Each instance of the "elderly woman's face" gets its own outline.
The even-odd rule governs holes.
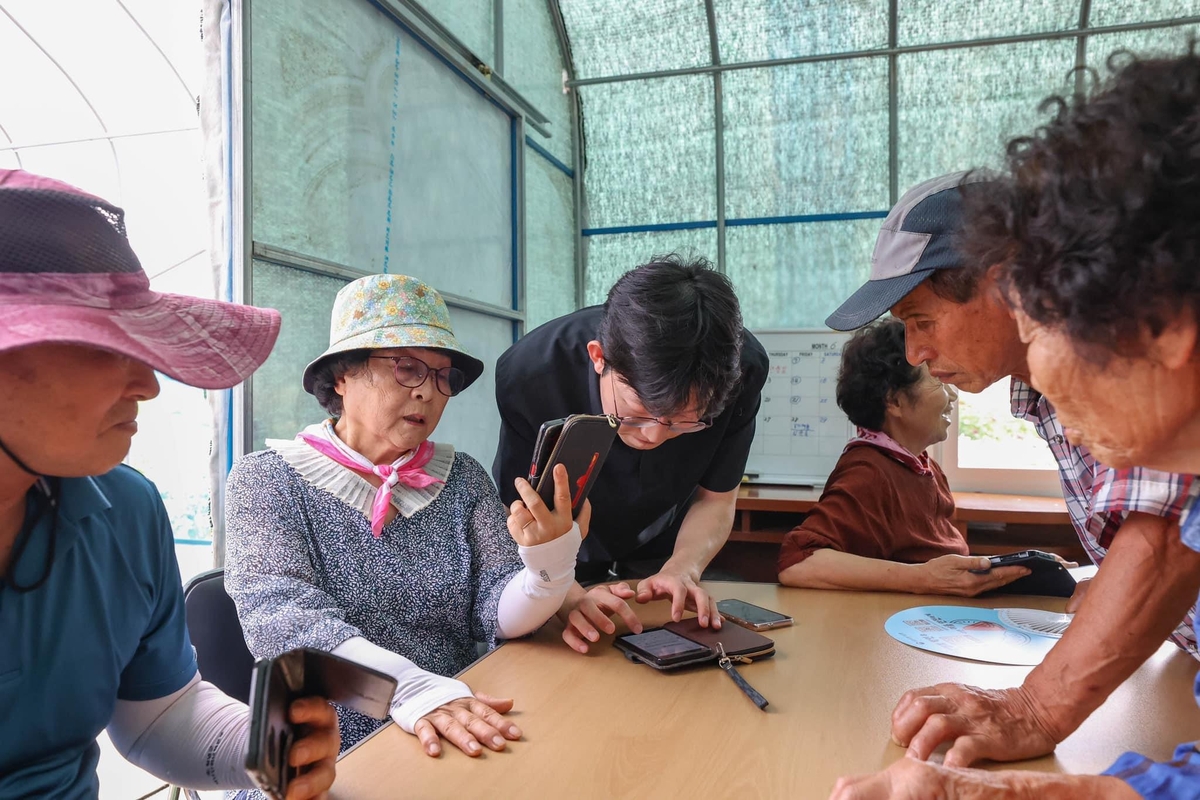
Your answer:
[[[156,397],[160,388],[151,367],[120,355],[89,347],[60,344],[43,344],[0,353],[0,439],[32,469],[50,475],[69,477],[100,475],[118,466],[128,453],[137,425],[138,403]]]
[[[1038,325],[1018,310],[1016,316],[1022,340],[1028,343],[1028,362],[1033,386],[1053,403],[1069,443],[1086,447],[1101,463],[1116,467],[1142,466],[1176,472],[1200,472],[1200,464],[1194,456],[1200,442],[1178,434],[1189,424],[1195,425],[1200,411],[1200,381],[1190,353],[1192,346],[1173,338],[1173,333],[1148,342],[1143,356],[1130,358],[1113,355],[1104,364],[1083,357],[1065,332]]]
[[[902,422],[916,437],[924,439],[927,446],[946,440],[952,420],[953,405],[958,395],[954,388],[931,375],[927,366],[923,364],[918,368],[922,375],[919,381],[897,396]]]
[[[449,398],[436,389],[434,370],[451,366],[450,357],[441,352],[420,348],[390,348],[372,351],[365,367],[361,370],[344,376],[335,382],[335,389],[342,398],[343,410],[341,421],[349,425],[360,445],[367,441],[393,458],[418,446],[430,436],[438,424]],[[428,365],[430,371],[422,385],[415,387],[402,386],[395,378],[393,357],[414,357]]]

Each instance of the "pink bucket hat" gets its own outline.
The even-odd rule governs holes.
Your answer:
[[[266,360],[279,334],[280,314],[274,310],[151,291],[148,278],[127,241],[123,210],[65,183],[17,170],[0,170],[0,352],[43,343],[67,343],[94,347],[131,357],[185,384],[206,389],[226,389],[243,381]]]

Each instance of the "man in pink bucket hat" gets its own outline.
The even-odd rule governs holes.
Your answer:
[[[96,798],[97,735],[106,727],[115,747],[134,764],[173,783],[204,789],[251,787],[244,765],[249,733],[249,709],[200,679],[185,623],[182,591],[169,520],[155,486],[122,462],[136,433],[138,404],[159,394],[155,369],[187,384],[208,389],[228,388],[242,381],[266,360],[279,332],[277,311],[154,292],[127,240],[122,210],[65,183],[19,171],[0,171],[0,720],[0,797]],[[321,698],[304,698],[291,706],[291,718],[308,730],[292,750],[292,763],[305,769],[287,792],[290,799],[320,796],[331,785],[338,746],[336,716]]]

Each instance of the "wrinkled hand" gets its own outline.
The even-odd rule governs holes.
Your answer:
[[[966,767],[981,760],[1010,761],[1032,758],[1052,752],[1061,738],[1041,718],[1038,707],[1022,688],[986,690],[960,684],[944,683],[932,687],[910,690],[903,695],[892,714],[892,738],[899,745],[908,748],[908,756],[924,761],[944,742],[954,742],[943,759],[947,767]]]
[[[716,606],[716,602],[699,586],[696,578],[689,574],[664,567],[662,571],[642,580],[637,586],[636,599],[637,603],[646,603],[656,599],[671,598],[671,616],[673,621],[681,621],[684,608],[696,611],[699,623],[703,627],[721,628],[722,620]]]
[[[548,508],[540,496],[524,478],[517,478],[514,483],[521,498],[511,504],[507,524],[511,536],[519,545],[529,547],[555,540],[570,531],[573,523],[571,512],[570,487],[566,466],[559,464],[554,467],[553,475],[555,488],[553,509]],[[579,522],[581,534],[585,537],[590,519],[590,505],[586,500],[580,512]]]
[[[610,617],[619,616],[633,633],[641,633],[643,629],[641,621],[626,602],[636,593],[624,582],[608,585],[596,585],[585,591],[577,586],[569,593],[558,613],[565,626],[562,637],[567,644],[580,653],[588,653],[590,643],[598,642],[601,633],[610,634],[615,633],[616,627]]]
[[[295,742],[291,748],[288,760],[290,765],[300,769],[299,775],[290,781],[286,795],[287,800],[308,800],[312,798],[324,798],[335,778],[335,764],[340,747],[340,738],[336,711],[324,698],[306,697],[293,701],[287,712],[291,723],[303,726],[303,733]]]
[[[1065,612],[1069,614],[1073,614],[1077,612],[1082,604],[1087,594],[1091,584],[1091,579],[1087,579],[1079,581],[1072,595],[1068,600],[1066,605]]]
[[[947,768],[903,757],[884,771],[869,775],[839,779],[829,800],[948,800],[955,798],[974,800],[988,800],[1014,797],[1020,792],[1036,788],[1039,783],[1053,782],[1057,779],[1035,773],[1001,772]],[[1019,795],[1053,797],[1051,792],[1036,793]]]
[[[987,557],[974,556],[946,555],[932,559],[918,567],[922,576],[920,584],[922,593],[971,597],[1000,587],[1031,573],[1028,568],[1017,566],[991,568]],[[974,573],[970,570],[989,570],[982,573]]]
[[[442,753],[440,738],[444,738],[470,757],[482,755],[481,744],[495,751],[503,751],[506,746],[506,740],[519,740],[522,735],[521,729],[501,716],[513,709],[513,699],[499,699],[477,692],[473,698],[461,698],[439,707],[416,722],[413,729],[427,755],[437,757]]]

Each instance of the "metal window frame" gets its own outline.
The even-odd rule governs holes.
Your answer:
[[[512,190],[513,289],[511,307],[482,302],[441,291],[447,305],[512,322],[514,340],[524,333],[526,309],[525,147],[530,128],[547,137],[548,118],[502,80],[495,70],[486,66],[413,0],[364,0],[383,13],[511,118],[510,147]],[[231,289],[235,302],[253,303],[253,263],[256,259],[316,274],[352,280],[370,273],[330,261],[255,240],[252,215],[253,167],[252,103],[253,99],[251,0],[231,0],[231,139],[239,145],[231,150],[231,167],[240,191],[233,191],[233,218],[241,222],[230,231],[234,266]],[[231,398],[231,434],[226,443],[228,462],[252,448],[252,382],[236,387]],[[503,28],[503,1],[495,0],[494,23],[497,30]],[[576,168],[570,176],[578,199],[579,145],[574,146]],[[577,246],[576,271],[578,301],[582,267]],[[575,234],[580,239],[577,204]],[[497,40],[498,48],[504,47],[502,30]],[[577,114],[573,113],[573,128],[577,128]],[[217,542],[223,546],[223,534]]]
[[[701,74],[713,75],[717,213],[715,221],[680,222],[655,225],[628,225],[588,228],[580,212],[587,198],[581,181],[576,182],[578,227],[584,240],[592,236],[647,230],[673,230],[715,226],[717,230],[717,271],[726,274],[725,233],[730,224],[747,223],[726,220],[725,194],[724,111],[722,76],[725,72],[864,58],[886,57],[888,62],[888,185],[889,207],[899,198],[899,117],[898,62],[900,56],[911,53],[984,47],[1045,40],[1076,39],[1075,92],[1082,93],[1085,87],[1087,43],[1088,37],[1109,33],[1161,29],[1200,24],[1200,15],[1170,19],[1096,27],[1090,27],[1091,0],[1081,0],[1077,28],[1006,36],[902,46],[898,45],[898,0],[888,0],[887,46],[883,48],[726,64],[720,59],[719,40],[713,0],[705,0],[705,6],[712,64],[703,66],[579,79],[573,77],[566,82],[569,88]],[[577,249],[581,262],[577,286],[585,292],[587,266],[581,244]],[[577,164],[583,141],[581,124],[577,133]],[[788,223],[811,221],[802,217],[786,217]],[[557,0],[547,0],[557,12]],[[586,297],[582,295],[577,304],[583,306]],[[879,212],[865,212],[874,217]],[[775,217],[764,221],[771,224]]]

